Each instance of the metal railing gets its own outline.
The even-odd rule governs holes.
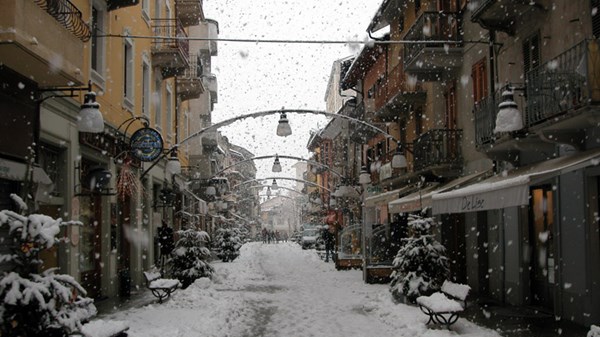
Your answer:
[[[498,133],[493,133],[496,126],[496,120],[499,109],[498,105],[502,102],[502,92],[507,89],[503,87],[495,91],[494,95],[489,95],[474,105],[473,111],[475,122],[475,143],[477,147],[488,144],[493,144],[497,138],[507,133],[506,132]],[[517,104],[519,110],[523,111],[525,104],[525,98],[517,92],[515,92],[514,99]],[[522,87],[524,84],[514,84],[513,87]]]
[[[458,129],[432,129],[421,135],[413,144],[414,164],[415,171],[420,171],[430,167],[441,165],[462,166],[462,154],[461,150],[462,130]]]
[[[405,40],[411,40],[422,41],[435,40],[454,41],[458,42],[462,41],[462,37],[458,30],[458,17],[456,13],[434,12],[423,12],[421,15],[411,27],[405,37]],[[423,49],[430,47],[443,47],[438,44],[433,45],[426,43],[417,43],[413,44],[408,44],[404,45],[404,65],[412,64],[415,60],[415,58],[419,56]]]
[[[203,74],[203,66],[201,61],[198,55],[196,54],[190,54],[188,59],[189,65],[184,72],[182,76],[179,76],[180,78],[185,79],[200,79]]]
[[[158,19],[152,19],[152,28],[155,37],[152,42],[152,48],[157,51],[172,50],[177,50],[187,59],[189,56],[189,43],[188,36],[179,19],[164,19],[160,18]]]
[[[588,105],[594,92],[600,89],[598,81],[600,73],[592,73],[588,67],[588,60],[591,56],[597,59],[598,55],[591,55],[594,48],[588,48],[590,43],[598,44],[593,40],[584,40],[548,62],[534,69],[527,73],[526,91],[527,103],[525,115],[525,126],[530,127],[554,118],[567,112]]]
[[[88,26],[83,20],[81,11],[72,3],[68,0],[34,0],[37,5],[48,13],[53,17],[64,27],[82,41],[85,42],[89,41],[91,37],[91,32]]]

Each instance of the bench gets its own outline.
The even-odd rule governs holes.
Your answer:
[[[153,295],[158,298],[160,304],[165,298],[167,298],[181,285],[178,279],[163,279],[160,272],[143,271],[146,281],[147,288],[150,289]]]
[[[457,321],[460,313],[463,312],[466,307],[466,299],[469,293],[470,289],[469,285],[460,284],[449,281],[445,281],[442,286],[441,290],[429,296],[421,296],[416,299],[416,301],[422,312],[429,316],[429,320],[426,324],[432,323],[443,324],[448,328]]]
[[[68,336],[98,337],[126,337],[127,335],[126,331],[129,329],[128,323],[124,321],[111,321],[113,320],[105,321],[100,319],[98,320],[94,320],[82,325],[81,330],[73,333]]]

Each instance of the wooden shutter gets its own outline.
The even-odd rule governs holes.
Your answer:
[[[591,3],[592,22],[592,26],[593,36],[596,38],[600,38],[600,0],[592,0]]]

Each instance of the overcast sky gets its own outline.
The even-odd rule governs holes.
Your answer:
[[[213,73],[217,74],[219,98],[211,117],[214,123],[237,116],[260,111],[287,108],[325,110],[325,92],[332,65],[335,60],[356,54],[363,45],[322,44],[242,43],[219,41],[218,56],[213,58]],[[247,39],[326,40],[363,40],[367,38],[366,29],[382,0],[266,0],[260,1],[238,0],[204,0],[206,17],[219,21],[219,38]],[[298,114],[289,114],[288,118],[293,131],[291,136],[284,138],[276,136],[275,132],[279,116],[270,116],[254,120],[247,119],[219,129],[232,143],[245,147],[256,156],[272,155],[276,153],[308,158],[309,154],[306,148],[310,130],[325,126],[325,116]],[[293,177],[292,160],[282,160],[283,172],[278,174],[270,172],[272,159],[256,160],[258,170],[257,177],[284,176]],[[281,184],[290,187],[296,183],[282,180]]]

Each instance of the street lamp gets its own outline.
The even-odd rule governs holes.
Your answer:
[[[278,188],[278,187],[277,183],[275,179],[274,178],[271,186],[271,187],[273,190],[277,190]]]
[[[402,146],[400,142],[399,143],[398,141],[396,150],[391,163],[392,168],[406,168],[407,166],[407,160],[403,153],[402,148]]]
[[[92,91],[91,80],[86,87],[57,87],[36,89],[39,93],[48,92],[60,91],[64,92],[68,90],[69,94],[54,94],[43,97],[37,100],[38,105],[49,98],[68,97],[75,97],[75,91],[83,91],[87,90],[87,92],[84,96],[84,102],[81,106],[81,109],[77,118],[77,127],[79,132],[96,133],[100,133],[104,132],[104,120],[102,114],[99,109],[100,104],[96,102],[96,93]]]
[[[178,157],[177,152],[175,149],[174,151],[172,151],[168,161],[166,165],[166,170],[172,174],[173,175],[182,173],[181,172],[181,164]]]
[[[494,133],[508,132],[517,131],[523,129],[523,120],[521,112],[518,110],[518,106],[514,99],[514,90],[524,90],[519,88],[514,88],[509,85],[508,84],[502,94],[503,101],[498,106],[499,110],[496,119],[496,124],[494,129]]]
[[[280,117],[280,118],[277,129],[277,135],[279,136],[286,137],[292,134],[292,131],[288,121],[287,116],[285,112],[281,112]]]
[[[362,166],[361,171],[359,177],[359,184],[364,185],[371,183],[371,177],[367,170],[366,166]]]
[[[280,163],[279,157],[276,153],[276,155],[272,168],[272,172],[276,172],[275,173],[283,171]]]

